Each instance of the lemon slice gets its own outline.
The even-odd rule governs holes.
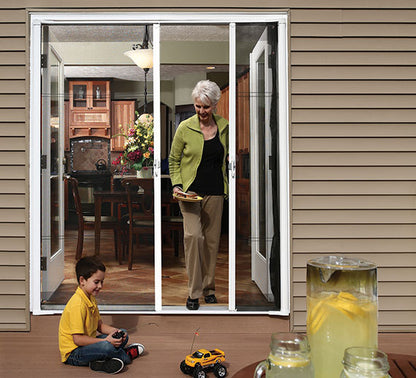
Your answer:
[[[338,294],[338,298],[348,300],[354,301],[358,301],[358,299],[352,294],[348,292],[341,292]]]
[[[316,333],[320,328],[325,320],[327,319],[328,315],[326,311],[322,308],[321,309],[314,317],[310,317],[307,323],[307,327],[311,335]]]
[[[358,316],[361,316],[365,315],[365,311],[359,305],[355,303],[358,299],[352,294],[344,292],[342,292],[332,301],[328,302],[328,305],[337,310],[341,312],[345,315],[351,319],[353,319]]]
[[[276,366],[289,367],[304,367],[306,366],[311,362],[307,359],[301,358],[287,358],[283,360],[284,359],[277,358],[273,355],[269,355],[268,360]]]
[[[315,334],[320,328],[328,316],[328,314],[324,306],[327,302],[332,300],[336,298],[336,294],[332,294],[318,302],[312,309],[310,313],[307,318],[307,326],[309,334]]]

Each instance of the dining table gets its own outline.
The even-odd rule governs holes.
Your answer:
[[[95,220],[95,254],[97,257],[100,253],[101,222],[102,207],[103,203],[119,204],[123,203],[127,204],[127,192],[123,189],[115,189],[113,185],[113,190],[94,191],[94,201],[95,205],[94,210]],[[173,198],[170,192],[163,190],[162,193],[162,206],[166,214],[170,214],[173,210],[171,208],[172,203],[178,203]],[[127,176],[127,174],[124,178],[136,177],[134,176]]]

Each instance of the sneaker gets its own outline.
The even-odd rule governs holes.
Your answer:
[[[186,308],[189,310],[198,310],[199,306],[199,299],[192,299],[189,297],[188,296],[186,303]]]
[[[110,374],[116,374],[120,372],[124,367],[124,365],[123,361],[117,358],[113,358],[105,360],[93,361],[89,363],[90,369],[91,369],[95,371],[104,372]]]
[[[142,344],[138,343],[135,343],[128,345],[125,349],[126,352],[132,360],[138,357],[144,353],[145,348]]]
[[[211,294],[213,295],[208,295],[204,297],[205,301],[207,304],[211,304],[218,303],[215,294]]]

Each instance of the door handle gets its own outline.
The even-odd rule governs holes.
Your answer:
[[[232,178],[235,178],[235,166],[236,168],[235,162],[234,160],[230,160],[228,164],[228,169]]]
[[[160,169],[160,163],[159,159],[155,159],[154,162],[153,167],[153,171],[154,177],[158,177],[159,167]]]

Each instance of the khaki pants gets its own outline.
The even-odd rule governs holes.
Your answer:
[[[184,221],[184,241],[185,261],[187,270],[189,295],[190,299],[196,299],[202,296],[215,294],[215,270],[221,231],[221,222],[224,200],[223,196],[205,196],[201,202],[188,202],[180,201],[180,207]]]

